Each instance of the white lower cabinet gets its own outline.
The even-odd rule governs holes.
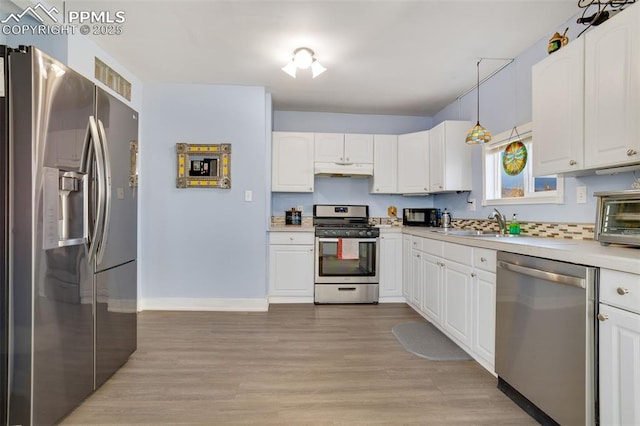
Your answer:
[[[411,272],[412,246],[412,238],[415,238],[410,235],[403,234],[402,239],[403,252],[402,263],[402,294],[406,302],[410,302],[410,295],[412,276]]]
[[[422,283],[424,294],[420,308],[425,316],[433,323],[440,323],[442,320],[442,293],[443,271],[444,264],[440,258],[430,254],[422,253],[422,273],[424,278]]]
[[[471,347],[472,285],[472,267],[450,261],[445,259],[444,263],[443,296],[443,318],[442,325],[444,329],[460,343],[467,347]],[[461,246],[467,249],[472,250],[469,247]]]
[[[403,235],[397,230],[391,230],[381,229],[380,238],[380,262],[379,269],[380,273],[379,288],[379,296],[380,302],[397,302],[402,301],[403,291],[403,273],[402,269],[403,263]]]
[[[423,253],[418,250],[414,249],[412,250],[411,265],[411,277],[409,295],[410,304],[419,309],[422,299],[422,284],[423,280],[422,265],[422,259]]]
[[[477,361],[490,371],[494,372],[495,354],[495,323],[496,291],[496,274],[481,270],[474,270],[473,294],[472,298],[473,304],[473,318],[472,316],[473,327],[472,336],[473,334],[472,350]]]
[[[623,425],[640,425],[640,315],[606,305],[600,303],[600,310],[599,315],[606,316],[606,320],[600,322],[599,335],[599,386],[600,424],[604,426]]]
[[[600,424],[604,426],[617,425],[640,425],[640,276],[601,268],[600,275],[599,331],[599,392]]]
[[[494,374],[495,342],[495,324],[496,250],[477,248],[413,236],[403,235],[403,245],[405,249],[403,264],[405,276],[405,286],[404,293],[406,302],[461,347],[488,371]]]
[[[269,238],[269,301],[277,303],[297,303],[313,301],[314,271],[314,234],[310,232],[271,232]]]

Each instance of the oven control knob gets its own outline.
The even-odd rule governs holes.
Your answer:
[[[372,231],[367,231],[366,234],[367,236],[371,236],[372,235]]]

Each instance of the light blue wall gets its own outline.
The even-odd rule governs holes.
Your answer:
[[[177,84],[147,84],[144,88],[143,110],[144,118],[140,141],[140,236],[141,298],[242,298],[266,298],[267,214],[268,193],[266,184],[270,124],[267,119],[270,101],[263,87],[250,87]],[[232,189],[176,189],[176,157],[175,146],[177,142],[190,143],[232,143]],[[253,190],[253,202],[244,202],[245,190]]]
[[[405,197],[396,195],[369,194],[370,179],[366,178],[345,178],[315,177],[315,193],[272,193],[272,216],[283,216],[285,211],[301,205],[305,216],[312,216],[312,204],[365,204],[370,206],[370,215],[376,217],[387,217],[387,206],[394,205],[400,210],[405,207],[432,207],[432,196]],[[333,133],[403,134],[432,128],[432,121],[430,117],[327,113],[274,111],[274,131],[326,132]]]
[[[433,126],[431,117],[377,115],[316,112],[274,111],[274,131],[322,132],[331,133],[357,133],[380,134],[396,134],[409,133],[428,129]]]
[[[25,45],[34,46],[61,62],[66,64],[68,56],[68,36],[64,35],[35,35],[31,34],[19,35],[10,35],[5,35],[2,44],[16,48],[20,45]],[[26,14],[22,19],[21,24],[29,24],[36,25],[41,23],[36,19]]]
[[[545,37],[517,57],[514,62],[482,85],[480,89],[480,120],[494,135],[508,130],[514,126],[531,121],[531,67],[547,56],[547,46],[549,37]],[[593,175],[577,178],[565,177],[565,203],[561,205],[546,204],[541,205],[496,206],[510,217],[515,212],[522,221],[566,222],[594,223],[596,205],[593,193],[598,191],[630,189],[634,180],[631,172],[612,176],[599,176]],[[486,218],[494,207],[480,207],[482,196],[482,150],[479,145],[468,148],[473,150],[473,188],[470,197],[477,200],[479,210],[472,212],[467,210],[466,195],[446,194],[434,196],[434,206],[451,209],[453,217],[462,218]],[[433,120],[434,125],[448,119],[459,119],[476,120],[476,92],[474,91],[434,115]],[[561,33],[569,26],[569,39],[574,39],[584,26],[575,24],[575,18],[556,28]],[[587,186],[587,204],[576,204],[576,186]]]

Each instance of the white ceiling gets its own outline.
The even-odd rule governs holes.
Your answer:
[[[558,27],[580,11],[575,0],[510,0],[494,1],[474,0],[404,1],[266,1],[110,1],[96,0],[83,2],[66,1],[66,9],[83,7],[89,10],[123,10],[126,14],[123,34],[118,36],[92,36],[93,40],[144,82],[168,82],[265,86],[271,92],[275,110],[313,111],[431,116],[475,85],[477,60],[481,57],[513,58],[543,38],[548,39]],[[315,50],[317,59],[329,70],[312,80],[309,70],[300,72],[295,80],[281,71],[294,49],[303,45]],[[482,61],[481,74],[486,75],[503,65],[505,61]]]

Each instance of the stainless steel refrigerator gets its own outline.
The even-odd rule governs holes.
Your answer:
[[[9,49],[4,56],[7,89],[2,98],[7,108],[1,119],[9,131],[0,144],[7,161],[2,172],[8,180],[2,202],[6,204],[2,244],[7,247],[2,259],[8,274],[3,287],[9,295],[2,307],[6,320],[4,332],[6,342],[6,410],[9,424],[53,424],[70,412],[114,373],[136,349],[137,251],[137,194],[133,178],[138,129],[136,112],[79,74],[35,48],[22,47],[16,50]]]

